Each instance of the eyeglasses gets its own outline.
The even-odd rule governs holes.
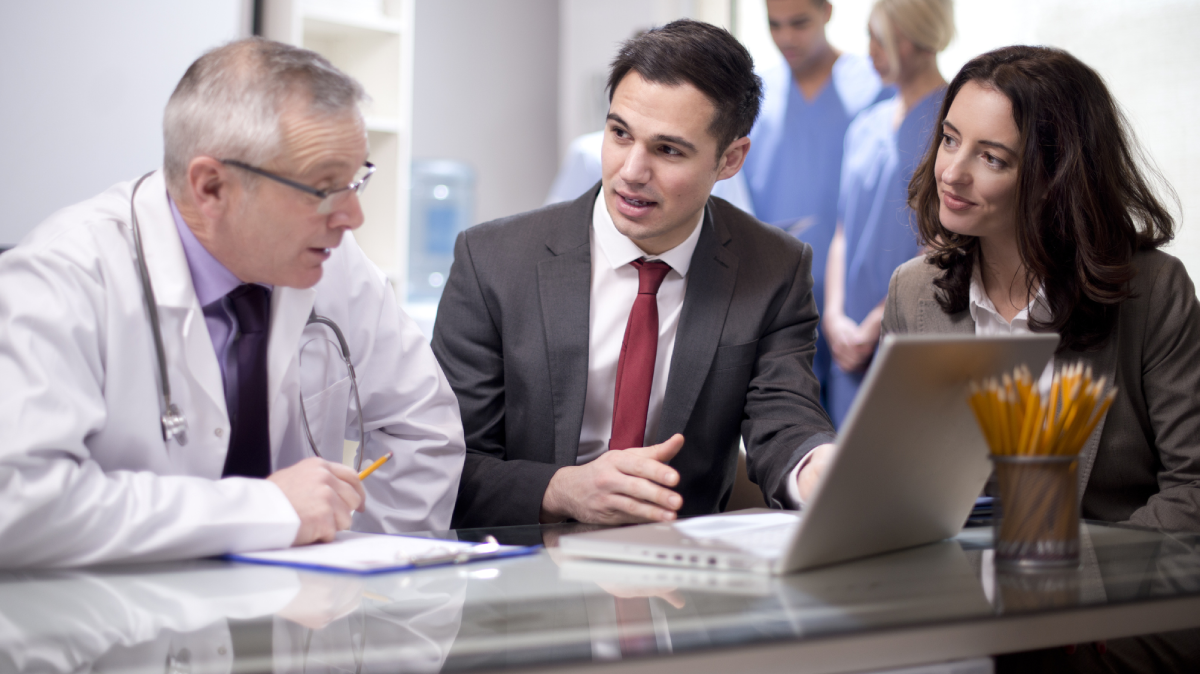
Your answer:
[[[239,168],[275,181],[321,199],[317,209],[317,214],[328,215],[340,199],[352,191],[360,193],[365,189],[369,179],[376,169],[375,165],[368,161],[357,171],[352,182],[341,188],[320,190],[236,160],[224,159],[221,163]]]

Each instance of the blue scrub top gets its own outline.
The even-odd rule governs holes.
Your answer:
[[[863,109],[891,93],[882,89],[878,76],[867,57],[844,53],[835,62],[830,80],[811,102],[805,99],[786,61],[780,55],[776,63],[759,73],[763,81],[764,95],[759,117],[750,135],[751,147],[743,169],[756,216],[763,221],[786,230],[813,248],[812,274],[814,298],[819,312],[824,312],[825,272],[829,247],[836,228],[839,184],[845,133],[852,119]],[[812,369],[822,387],[822,404],[826,403],[826,389],[832,360],[828,346],[819,330]]]
[[[839,188],[845,133],[851,121],[860,111],[878,100],[882,90],[878,76],[867,58],[852,54],[842,54],[835,63],[830,80],[812,101],[807,101],[794,80],[789,66],[781,57],[778,63],[760,74],[764,84],[764,97],[759,119],[750,135],[751,149],[743,169],[756,215],[762,221],[786,229],[814,248],[813,273],[818,306],[823,307],[825,269],[828,250],[836,226]]]
[[[896,268],[919,253],[915,220],[907,202],[908,186],[914,171],[933,141],[935,123],[946,90],[942,88],[930,93],[910,110],[898,129],[893,130],[893,121],[901,102],[898,95],[865,109],[847,129],[838,209],[846,240],[846,258],[844,314],[859,323],[885,299],[891,276]],[[836,426],[841,426],[861,384],[864,373],[845,373],[833,363],[828,380],[827,409]]]
[[[908,188],[913,172],[930,146],[933,129],[946,89],[940,87],[918,102],[895,130],[891,127],[901,100],[898,95],[872,106],[855,119],[846,136],[839,213],[846,239],[845,315],[859,322],[885,299],[891,275],[897,267],[919,253],[914,215],[907,204]]]

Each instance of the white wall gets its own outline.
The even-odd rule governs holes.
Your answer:
[[[1179,235],[1168,251],[1184,260],[1193,279],[1200,280],[1200,225],[1190,222],[1200,216],[1200,135],[1195,114],[1200,107],[1200,3],[1193,0],[1010,0],[955,0],[957,38],[938,59],[943,75],[949,80],[967,60],[990,49],[1011,44],[1037,44],[1064,48],[1099,72],[1126,113],[1143,148],[1178,195],[1181,207]],[[865,54],[867,47],[866,20],[874,0],[833,0],[834,14],[826,33],[833,44],[845,50]],[[762,0],[738,0],[739,36],[757,59],[778,58],[766,27],[765,5]]]
[[[620,43],[630,38],[637,31],[649,29],[658,23],[655,3],[644,0],[562,0],[560,10],[559,131],[557,141],[557,150],[564,153],[573,137],[602,129],[607,111],[607,100],[604,91],[608,67]]]
[[[560,0],[559,105],[558,151],[561,157],[574,137],[602,129],[607,111],[607,98],[604,91],[609,66],[620,43],[630,38],[637,32],[681,18],[695,18],[728,28],[732,27],[731,0]]]
[[[94,195],[117,182],[133,178],[162,164],[161,115],[167,99],[188,65],[206,49],[249,33],[248,0],[44,0],[30,1],[4,0],[0,5],[0,135],[3,160],[0,164],[0,201],[5,207],[0,222],[0,246],[12,245],[41,220],[58,209]]]
[[[1200,133],[1196,124],[1200,104],[1200,3],[1188,0],[1141,0],[1135,3],[1112,0],[1058,0],[1040,3],[1027,0],[1029,23],[1034,25],[1032,42],[1062,47],[1099,71],[1125,111],[1147,153],[1179,196],[1182,215],[1178,239],[1167,251],[1183,259],[1193,280],[1200,280],[1200,169]]]
[[[420,0],[416,3],[413,110],[413,157],[421,159],[452,159],[468,163],[476,170],[476,223],[541,206],[557,169],[558,73],[558,0]]]

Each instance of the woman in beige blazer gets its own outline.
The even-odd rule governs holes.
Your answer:
[[[949,86],[936,126],[941,131],[915,174],[908,193],[927,255],[907,262],[892,277],[883,320],[884,333],[963,333],[1056,332],[1061,339],[1054,365],[1083,361],[1120,390],[1112,409],[1085,445],[1080,460],[1082,516],[1170,530],[1200,530],[1200,309],[1192,282],[1179,260],[1158,250],[1173,238],[1175,225],[1139,164],[1139,150],[1103,81],[1093,70],[1065,52],[1037,47],[1007,47],[980,56],[965,65]]]

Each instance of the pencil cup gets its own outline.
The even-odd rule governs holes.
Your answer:
[[[1009,613],[1072,607],[1079,605],[1081,598],[1080,570],[1072,568],[1058,568],[1041,570],[1037,573],[1029,573],[1023,570],[1013,571],[1000,567],[995,575],[997,607],[1004,612]]]
[[[1079,511],[1077,497],[1077,478],[1078,456],[1038,455],[992,455],[998,487],[998,506],[994,521],[995,565],[1008,570],[1058,569],[1077,566],[1079,562]]]

